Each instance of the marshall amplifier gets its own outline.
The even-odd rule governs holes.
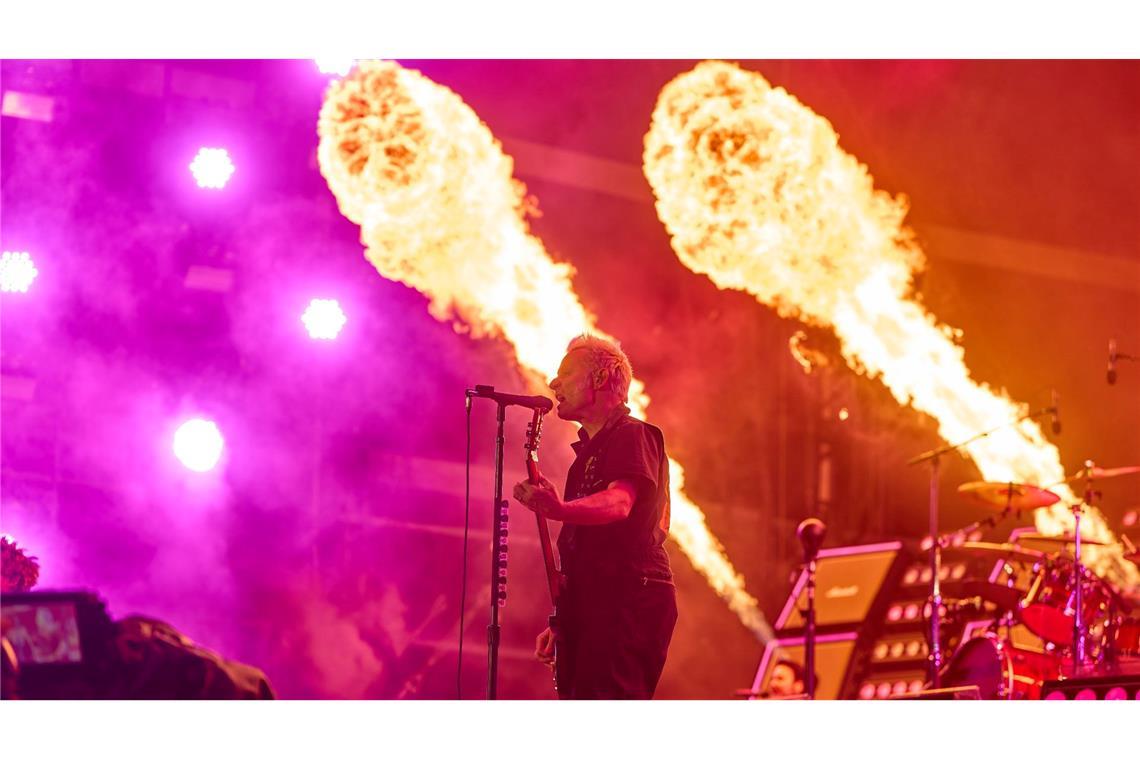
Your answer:
[[[884,588],[894,588],[907,560],[901,541],[824,549],[818,553],[815,601],[817,631],[826,632],[840,629],[855,630],[861,628],[866,620],[881,618],[877,611],[885,602]],[[801,570],[789,597],[777,619],[775,629],[782,635],[802,632],[804,624],[802,610],[806,609],[806,570]]]
[[[838,699],[845,682],[848,668],[855,650],[857,635],[853,633],[819,635],[816,638],[815,669],[818,677],[816,699]],[[751,690],[745,693],[763,698],[767,694],[769,678],[776,664],[783,660],[791,660],[803,666],[804,662],[804,641],[802,637],[788,637],[771,640],[766,646],[752,684]]]

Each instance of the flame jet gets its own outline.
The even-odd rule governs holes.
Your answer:
[[[832,125],[781,88],[773,88],[762,76],[726,62],[706,61],[668,83],[660,93],[645,140],[643,170],[656,196],[656,207],[678,257],[690,270],[707,275],[719,288],[744,290],[782,315],[834,330],[851,369],[882,381],[898,401],[936,418],[942,438],[956,442],[1018,418],[1027,408],[971,378],[955,330],[938,322],[912,294],[912,274],[924,266],[924,255],[903,223],[907,202],[876,189],[866,167],[841,149]],[[1045,440],[1037,423],[1026,420],[969,445],[965,450],[987,480],[1024,482],[1049,486],[1065,479],[1057,448]],[[1140,584],[1140,576],[1117,545],[1088,551],[1098,571],[1125,585]],[[1055,535],[1072,529],[1073,519],[1067,503],[1077,499],[1067,485],[1052,488],[1063,500],[1034,514],[1039,531]],[[1089,507],[1082,518],[1082,536],[1115,543],[1100,511]]]
[[[361,61],[349,76],[329,85],[318,119],[318,164],[345,217],[360,225],[366,256],[382,276],[408,284],[430,297],[430,314],[476,336],[500,336],[514,347],[519,364],[536,379],[554,376],[569,339],[588,330],[603,335],[572,289],[572,267],[552,261],[540,240],[528,231],[525,187],[512,177],[513,163],[475,112],[455,92],[393,62]],[[670,459],[672,536],[689,559],[748,628],[765,641],[773,634],[755,599],[745,591],[743,581],[706,525],[703,513],[683,492],[684,472],[680,465]],[[632,414],[644,420],[649,400],[642,383],[635,378],[629,391]]]

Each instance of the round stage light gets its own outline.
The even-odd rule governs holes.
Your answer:
[[[302,315],[301,320],[305,326],[311,338],[319,340],[331,340],[335,339],[348,320],[336,299],[313,299]]]
[[[4,251],[0,260],[0,291],[7,292],[27,292],[38,272],[29,253],[25,251]]]
[[[212,421],[196,418],[183,423],[175,433],[173,443],[173,452],[186,468],[196,472],[205,472],[214,468],[220,459],[224,445],[224,440],[216,424]]]
[[[198,152],[189,167],[199,187],[209,189],[222,189],[236,170],[226,148],[217,148],[203,147]]]

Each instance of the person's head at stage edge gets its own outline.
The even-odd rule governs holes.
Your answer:
[[[805,693],[805,672],[803,666],[790,660],[782,660],[774,665],[768,683],[767,690],[770,696],[785,697],[798,695]]]
[[[571,340],[557,374],[549,384],[558,402],[557,413],[560,418],[580,422],[588,429],[600,427],[616,408],[626,403],[632,376],[630,361],[617,342],[589,334],[579,336]]]

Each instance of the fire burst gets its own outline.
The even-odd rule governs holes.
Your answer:
[[[476,336],[499,336],[513,345],[520,364],[535,381],[554,375],[570,338],[587,331],[603,335],[571,287],[572,267],[552,261],[541,242],[528,231],[525,187],[512,177],[513,164],[485,124],[454,92],[392,62],[361,61],[351,75],[330,85],[319,116],[319,165],[343,215],[360,225],[367,257],[383,276],[411,285],[429,297],[432,315]],[[684,469],[670,460],[672,535],[691,561],[747,626],[763,639],[772,634],[756,602],[706,526],[701,510],[683,494]],[[642,383],[635,379],[629,391],[632,414],[643,419],[649,400]]]
[[[846,361],[856,371],[881,380],[899,402],[935,417],[942,438],[956,442],[1016,419],[1027,408],[971,378],[955,330],[938,322],[912,295],[912,274],[924,265],[924,256],[904,223],[907,202],[876,189],[866,168],[839,147],[837,135],[829,122],[759,75],[725,62],[707,61],[671,81],[660,94],[645,141],[644,172],[655,193],[658,214],[671,235],[673,248],[686,267],[709,276],[718,287],[745,290],[783,315],[835,330]],[[1065,479],[1057,448],[1045,440],[1037,423],[1024,421],[970,445],[966,449],[986,480],[1024,482],[1049,486]],[[1073,528],[1066,501],[1077,501],[1069,486],[1053,487],[1063,501],[1035,513],[1037,529],[1054,535]],[[1122,561],[1119,544],[1096,553],[1094,564],[1102,572],[1130,585],[1140,582],[1136,569]],[[1115,541],[1100,512],[1089,508],[1082,520],[1082,535],[1111,543]]]

